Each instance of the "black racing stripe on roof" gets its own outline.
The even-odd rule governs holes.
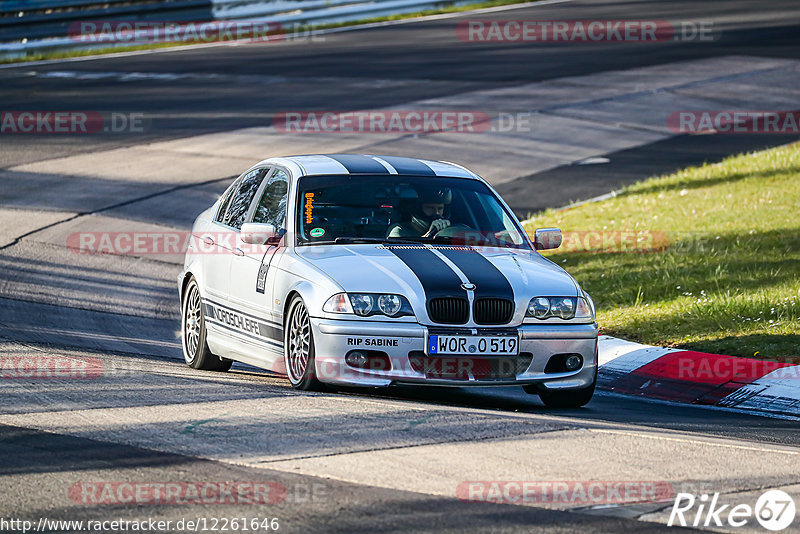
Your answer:
[[[390,174],[388,170],[379,162],[369,157],[362,155],[338,154],[336,155],[327,155],[327,157],[333,159],[343,165],[350,174]]]
[[[385,161],[395,168],[398,174],[402,175],[406,174],[410,175],[431,176],[436,176],[435,172],[426,164],[418,160],[411,158],[392,156],[382,156],[376,156]]]

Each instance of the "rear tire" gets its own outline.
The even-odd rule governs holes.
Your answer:
[[[306,391],[324,391],[324,385],[316,378],[315,359],[315,346],[308,311],[301,297],[297,296],[290,303],[288,318],[284,329],[285,333],[284,346],[284,356],[286,371],[290,382],[293,388]]]
[[[198,285],[195,279],[191,277],[185,290],[182,305],[181,334],[183,354],[186,362],[192,368],[204,370],[224,372],[229,370],[232,365],[232,360],[224,360],[212,353],[206,341],[206,330],[203,307]]]

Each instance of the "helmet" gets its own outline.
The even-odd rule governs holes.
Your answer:
[[[444,187],[440,188],[426,188],[419,193],[419,200],[420,204],[436,204],[440,203],[449,206],[452,201],[452,193],[450,189],[451,188]]]
[[[449,219],[449,207],[452,201],[452,191],[446,187],[425,187],[418,190],[418,201],[411,218],[411,222],[418,231],[424,232],[434,220],[442,218]],[[443,204],[445,208],[443,215],[427,215],[421,207],[426,204]]]

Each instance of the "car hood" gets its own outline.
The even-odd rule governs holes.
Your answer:
[[[577,296],[578,289],[571,276],[558,266],[532,251],[496,248],[400,245],[381,246],[369,244],[355,245],[325,245],[297,247],[297,255],[324,272],[348,292],[398,293],[407,296],[410,300],[424,303],[427,298],[438,296],[462,296],[466,294],[462,284],[474,284],[475,297],[512,297],[518,301],[526,301],[535,296]]]

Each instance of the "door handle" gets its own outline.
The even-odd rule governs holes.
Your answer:
[[[213,245],[215,243],[213,238],[209,237],[210,236],[205,236],[203,239],[205,243],[209,245]]]
[[[241,249],[237,247],[234,252],[235,255],[239,256],[243,256],[244,254],[244,253]]]

